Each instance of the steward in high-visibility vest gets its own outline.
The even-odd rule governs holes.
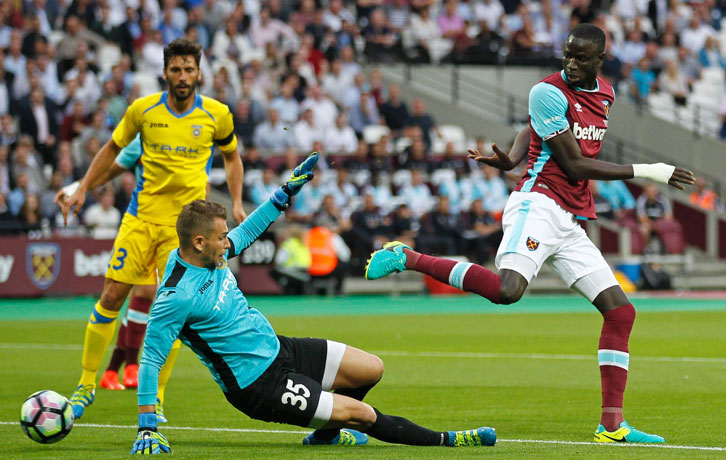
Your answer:
[[[311,258],[311,262],[308,271],[311,276],[324,276],[332,273],[338,264],[338,259],[335,249],[332,232],[326,228],[322,227],[313,227],[307,233],[305,239],[305,243],[310,252]]]

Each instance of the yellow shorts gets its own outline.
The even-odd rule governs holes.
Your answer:
[[[125,213],[118,233],[115,240],[107,272],[105,277],[113,280],[132,285],[154,285],[162,279],[167,260],[170,252],[179,246],[177,233],[175,227],[156,224],[141,220],[129,213]]]

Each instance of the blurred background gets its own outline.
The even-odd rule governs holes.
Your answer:
[[[685,193],[641,181],[592,183],[599,219],[582,224],[610,261],[626,290],[717,290],[726,285],[726,233],[721,178],[726,176],[726,53],[726,1],[632,0],[468,0],[266,0],[129,0],[125,1],[67,0],[0,1],[0,297],[99,293],[116,232],[136,184],[133,170],[91,193],[82,212],[65,227],[53,197],[61,187],[81,178],[132,100],[162,89],[163,46],[180,36],[203,45],[201,93],[226,103],[233,113],[245,171],[243,200],[248,213],[269,196],[311,150],[322,152],[316,180],[305,187],[283,219],[233,263],[242,291],[251,294],[323,294],[451,292],[449,288],[412,273],[368,283],[361,278],[368,254],[392,238],[403,241],[421,251],[490,265],[501,237],[501,215],[506,199],[524,171],[524,164],[505,174],[466,159],[467,148],[491,155],[492,141],[506,149],[518,130],[527,125],[527,92],[539,79],[559,69],[562,44],[571,27],[589,21],[608,32],[603,75],[617,90],[601,158],[622,163],[662,161],[692,169],[700,180]],[[221,156],[214,159],[209,178],[209,198],[229,205]],[[534,292],[563,292],[567,287],[545,268],[531,286]]]

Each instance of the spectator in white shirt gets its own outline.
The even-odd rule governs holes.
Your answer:
[[[270,104],[270,107],[278,111],[279,117],[282,122],[288,124],[293,124],[298,120],[299,112],[299,104],[293,95],[294,88],[289,80],[280,86],[280,94],[273,99]]]
[[[332,128],[335,123],[335,120],[338,114],[338,109],[333,101],[325,95],[319,86],[309,86],[308,91],[308,96],[301,104],[302,109],[312,109],[316,126],[320,129],[324,131]]]
[[[85,225],[91,228],[91,236],[95,239],[112,239],[116,236],[121,219],[121,212],[114,206],[115,198],[115,193],[112,186],[107,186],[102,193],[98,202],[90,206],[84,214],[84,221]]]
[[[343,113],[339,113],[336,118],[335,125],[331,128],[325,130],[324,143],[326,151],[332,154],[341,153],[352,153],[356,151],[358,147],[358,140],[352,127],[347,124],[347,116]]]
[[[293,131],[297,149],[304,152],[311,151],[314,141],[322,142],[323,138],[323,132],[317,128],[313,115],[312,109],[309,108],[304,111],[300,121],[294,125]]]
[[[284,124],[280,121],[278,111],[272,108],[268,110],[268,120],[256,126],[253,138],[254,143],[260,150],[268,150],[276,152],[281,152],[294,144],[294,137]]]
[[[214,35],[212,43],[212,53],[216,59],[225,60],[230,60],[239,66],[243,65],[249,62],[252,51],[252,45],[247,37],[238,32],[237,28],[238,22],[233,16],[226,19],[224,29],[220,28]]]
[[[615,51],[614,49],[614,54],[624,63],[633,66],[637,64],[646,54],[646,46],[642,39],[642,32],[638,29],[633,29],[628,33],[628,37],[625,43]]]
[[[290,51],[294,51],[290,47],[298,41],[294,30],[288,25],[277,19],[270,17],[269,9],[263,6],[260,10],[259,21],[250,28],[250,35],[254,48],[265,49],[268,43],[278,44],[277,43],[283,42],[283,50]]]
[[[324,11],[323,20],[325,25],[334,32],[340,31],[342,27],[342,21],[345,20],[349,23],[355,23],[355,18],[351,12],[344,8],[342,0],[331,0],[328,9]]]
[[[485,210],[494,213],[501,213],[504,209],[509,193],[505,182],[499,174],[499,170],[493,167],[486,165],[482,167],[485,179],[477,182],[473,196],[474,199],[481,199]]]
[[[689,27],[681,32],[681,45],[687,48],[692,54],[697,55],[703,47],[708,37],[715,34],[715,31],[709,26],[703,23],[699,14],[694,13],[689,22]]]
[[[141,56],[142,60],[140,68],[154,72],[157,77],[162,77],[164,66],[163,55],[164,45],[161,30],[152,30],[149,34],[149,38],[144,44],[141,50]]]
[[[429,188],[424,182],[422,172],[414,169],[411,173],[411,184],[403,187],[399,192],[399,196],[402,200],[411,210],[415,216],[419,218],[424,214],[430,211],[433,206],[432,196]]]
[[[351,181],[349,170],[343,167],[339,167],[337,170],[337,177],[336,182],[325,187],[325,195],[332,195],[336,207],[342,211],[348,217],[352,211],[350,206],[354,199],[359,195],[356,186]]]
[[[344,46],[341,50],[341,55],[342,73],[346,74],[352,78],[355,75],[360,73],[362,69],[361,65],[357,62],[353,48],[350,46]]]
[[[430,62],[431,58],[430,54],[431,44],[434,40],[438,40],[441,36],[441,30],[437,22],[432,19],[429,8],[425,7],[419,10],[419,14],[413,14],[410,19],[410,23],[404,32],[404,37],[406,37],[406,41],[410,41],[410,46],[415,52],[421,62]]]
[[[342,62],[337,59],[331,62],[330,71],[321,79],[323,91],[331,97],[335,101],[340,104],[343,102],[344,95],[347,89],[352,84],[352,77],[342,72]]]
[[[478,0],[474,6],[474,15],[477,22],[486,21],[488,26],[489,30],[494,31],[498,29],[499,21],[505,10],[499,0]]]

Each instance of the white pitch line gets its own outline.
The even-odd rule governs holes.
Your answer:
[[[592,446],[611,446],[634,447],[656,448],[688,450],[719,451],[726,451],[726,447],[690,446],[659,444],[616,443],[606,444],[591,442],[584,442],[549,440],[504,439],[498,439],[497,442],[510,443],[539,444],[573,445]],[[220,432],[255,433],[294,434],[308,434],[310,430],[303,431],[299,430],[275,430],[253,429],[227,428],[199,427],[163,426],[162,431],[172,430],[193,431]],[[106,428],[135,430],[139,427],[132,425],[92,424],[76,424],[75,427],[94,428]],[[15,425],[19,422],[14,422],[0,421],[0,425]]]
[[[590,355],[544,354],[504,353],[469,352],[416,352],[400,351],[380,350],[370,352],[383,356],[430,358],[498,359],[573,360],[584,360],[589,361],[596,360],[596,354]],[[73,351],[82,350],[83,346],[79,344],[53,344],[31,343],[0,343],[0,349],[26,349]],[[726,364],[726,358],[692,357],[668,357],[636,356],[632,359],[639,361],[702,363]]]

